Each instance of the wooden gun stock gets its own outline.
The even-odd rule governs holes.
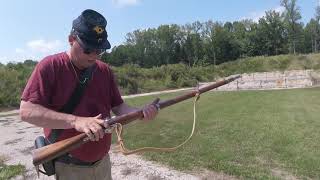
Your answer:
[[[78,147],[85,143],[89,140],[85,133],[80,133],[82,134],[48,145],[43,147],[35,150],[34,149],[32,153],[33,159],[33,165],[37,166],[44,163],[56,158]],[[172,105],[185,100],[193,97],[197,94],[201,94],[208,91],[224,85],[229,83],[241,77],[242,76],[237,76],[224,80],[218,82],[198,89],[185,94],[165,101],[159,102],[158,98],[154,103],[157,107],[161,109]],[[143,117],[143,113],[141,109],[137,111],[133,112],[112,118],[108,122],[109,125],[112,125],[116,123],[120,123],[123,125],[127,124],[135,120]]]

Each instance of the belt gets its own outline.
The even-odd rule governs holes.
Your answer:
[[[100,161],[101,160],[99,160],[92,162],[86,162],[73,157],[69,154],[65,155],[64,155],[56,159],[56,161],[61,162],[65,164],[71,164],[83,166],[92,166],[96,163]]]

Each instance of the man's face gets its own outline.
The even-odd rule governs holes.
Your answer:
[[[79,69],[83,69],[88,67],[94,64],[97,59],[98,59],[101,52],[102,51],[96,50],[89,50],[82,46],[76,36],[69,36],[69,41],[71,45],[70,54],[72,59],[75,64]]]

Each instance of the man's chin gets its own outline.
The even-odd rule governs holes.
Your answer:
[[[88,67],[94,64],[95,64],[96,60],[89,60],[88,59],[87,64]]]
[[[94,63],[95,65],[95,61],[87,61],[87,62],[82,64],[81,69],[85,69],[93,65]]]

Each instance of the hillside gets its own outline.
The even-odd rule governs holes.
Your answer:
[[[129,64],[119,67],[112,67],[117,77],[117,80],[123,95],[133,94],[185,87],[190,87],[194,86],[199,82],[208,82],[213,81],[221,77],[225,77],[233,74],[237,74],[259,72],[266,72],[292,70],[298,70],[313,69],[318,72],[320,68],[320,54],[307,54],[303,55],[284,55],[264,57],[262,56],[248,58],[244,58],[234,61],[218,65],[196,66],[190,67],[184,64],[173,64],[150,68],[141,68],[138,66]],[[35,63],[33,63],[29,60],[22,63],[14,64],[10,63],[6,65],[0,65],[0,107],[18,107],[20,100],[21,93],[34,67]]]

